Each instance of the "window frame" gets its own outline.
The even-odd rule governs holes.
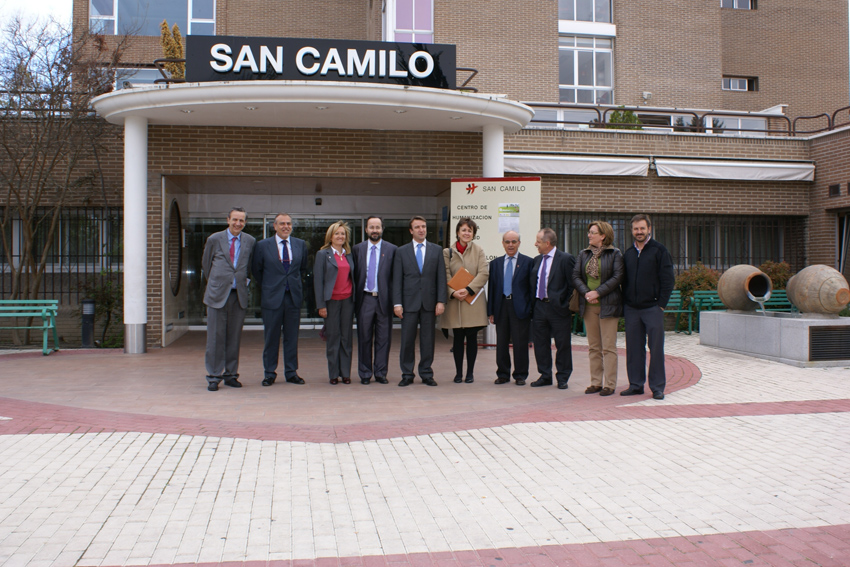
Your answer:
[[[580,20],[575,18],[578,12],[576,4],[582,0],[558,0],[557,6],[558,12],[558,19],[564,21],[586,22],[612,24],[613,22],[613,2],[610,0],[606,0],[608,7],[608,20],[603,20],[597,19],[597,4],[598,0],[590,0],[593,15],[591,20]],[[571,4],[572,6],[573,18],[561,18],[561,7],[566,4]]]
[[[559,53],[559,81],[558,86],[560,102],[570,104],[611,105],[615,104],[614,95],[614,59],[613,55],[614,47],[612,38],[604,37],[575,36],[571,35],[560,35],[558,47]],[[579,76],[580,70],[579,53],[592,53],[593,85],[585,85],[579,84]],[[574,84],[560,83],[561,74],[560,61],[561,51],[569,51],[573,51],[573,76]],[[609,58],[610,74],[610,85],[598,85],[598,61],[597,54],[607,54]],[[593,91],[593,102],[578,102],[579,91],[588,91]],[[560,93],[573,89],[573,101],[563,100]],[[599,101],[599,92],[609,93],[610,101]],[[585,41],[592,40],[593,46],[578,46],[579,40]],[[572,37],[572,46],[563,41],[568,40]],[[600,46],[599,42],[607,42],[608,46]]]
[[[401,43],[434,43],[435,35],[435,19],[434,0],[408,0],[412,3],[414,18],[412,29],[400,29],[396,27],[398,12],[398,0],[388,0],[386,3],[383,16],[383,40],[397,42],[397,36],[403,33],[407,33],[411,34],[411,41],[404,41]],[[421,2],[428,3],[430,10],[430,28],[418,28],[415,21],[416,5]],[[431,38],[427,41],[418,40],[417,36],[428,34]]]
[[[112,15],[106,16],[94,15],[94,11],[92,5],[92,0],[88,0],[89,19],[89,29],[91,33],[97,33],[105,35],[118,35],[120,23],[118,15],[119,13],[119,4],[122,2],[138,2],[138,0],[112,0]],[[216,22],[217,0],[212,0],[212,19],[206,18],[197,18],[193,17],[194,7],[194,0],[178,0],[185,2],[186,10],[186,29],[181,29],[181,33],[185,35],[193,35],[192,24],[212,24],[213,28],[212,33],[208,33],[204,32],[203,35],[215,35],[216,27]],[[112,22],[108,27],[104,23],[102,28],[94,22]],[[159,36],[159,33],[156,34],[143,37],[154,37]],[[107,28],[111,28],[110,32]]]

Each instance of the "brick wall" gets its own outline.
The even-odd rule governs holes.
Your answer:
[[[837,215],[850,215],[850,128],[841,131],[811,139],[812,156],[817,165],[815,182],[811,189],[811,204],[809,214],[809,257],[812,264],[825,264],[837,268]],[[829,197],[829,185],[840,184],[840,197]]]

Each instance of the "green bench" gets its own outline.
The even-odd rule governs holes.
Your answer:
[[[717,290],[694,290],[693,304],[695,313],[706,310],[723,310],[727,309],[720,299]],[[764,306],[766,311],[788,312],[797,311],[788,299],[786,290],[779,290],[772,290],[770,298],[766,301]]]
[[[47,356],[50,352],[59,350],[56,326],[56,317],[58,310],[58,300],[46,300],[0,300],[0,329],[6,329],[11,330],[18,329],[41,330],[43,334],[43,354]],[[48,334],[52,330],[53,342],[53,349],[48,348]],[[30,325],[21,325],[20,319],[29,319],[33,318]],[[2,319],[12,319],[15,325],[3,325]]]
[[[676,323],[677,321],[675,332],[686,332],[678,330],[678,321],[680,315],[686,315],[688,321],[687,334],[691,335],[693,328],[693,312],[690,306],[685,306],[684,299],[679,290],[673,290],[667,305],[664,309],[664,314],[676,314]]]

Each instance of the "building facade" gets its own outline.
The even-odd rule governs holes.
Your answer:
[[[630,245],[627,218],[640,211],[654,215],[656,236],[669,247],[680,271],[699,261],[721,270],[735,264],[787,260],[795,270],[819,262],[850,272],[847,265],[850,200],[850,135],[847,111],[831,115],[850,103],[847,1],[825,0],[812,7],[789,1],[721,0],[695,4],[584,0],[513,2],[498,0],[335,0],[302,3],[220,0],[74,0],[74,27],[107,35],[136,34],[116,90],[95,105],[99,113],[116,126],[116,144],[99,166],[109,194],[123,196],[125,279],[131,235],[142,234],[143,282],[136,277],[129,324],[143,326],[142,347],[166,346],[191,327],[204,325],[200,255],[206,236],[224,227],[224,217],[233,205],[249,210],[249,233],[263,238],[275,213],[286,210],[296,221],[296,232],[316,249],[327,225],[340,218],[349,220],[359,241],[366,216],[377,213],[386,219],[388,239],[400,244],[407,239],[406,222],[413,213],[428,217],[432,240],[448,242],[452,229],[445,220],[450,178],[534,174],[542,178],[541,225],[553,226],[568,251],[584,247],[586,223],[596,217],[614,221],[619,247]],[[159,75],[152,61],[162,56],[158,30],[163,18],[189,36],[300,38],[456,46],[457,86],[474,74],[468,85],[429,103],[432,114],[422,115],[424,103],[398,94],[396,87],[279,82],[265,96],[258,93],[276,81],[255,81],[253,91],[233,97],[236,87],[211,84],[150,85]],[[643,122],[640,130],[598,128],[622,105]],[[642,173],[624,173],[619,166],[630,160],[645,161]],[[309,297],[304,305],[305,325],[315,316]]]

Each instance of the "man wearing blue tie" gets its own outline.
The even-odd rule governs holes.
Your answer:
[[[424,218],[416,216],[411,219],[409,226],[413,241],[398,248],[393,261],[393,294],[394,312],[402,321],[400,355],[400,364],[402,376],[399,386],[406,387],[413,383],[415,359],[415,342],[418,327],[420,337],[420,352],[419,375],[423,383],[429,386],[437,386],[431,366],[433,361],[436,317],[443,313],[447,299],[446,270],[441,247],[433,243],[426,242],[427,224]]]
[[[501,239],[506,254],[491,261],[490,266],[488,286],[488,312],[489,322],[496,325],[497,346],[496,351],[497,373],[495,384],[504,384],[510,382],[511,374],[511,365],[510,344],[513,343],[514,357],[514,366],[513,375],[516,385],[525,385],[529,367],[529,352],[528,347],[532,300],[530,281],[533,259],[519,252],[520,236],[516,231],[507,231]]]
[[[261,291],[261,303],[264,332],[263,364],[264,372],[263,386],[270,386],[275,382],[282,334],[286,383],[304,384],[304,380],[297,373],[298,366],[297,349],[301,307],[303,298],[302,281],[307,272],[307,256],[306,243],[302,240],[291,236],[292,220],[288,214],[279,213],[274,220],[275,235],[259,242],[256,246],[252,264],[252,271]]]

